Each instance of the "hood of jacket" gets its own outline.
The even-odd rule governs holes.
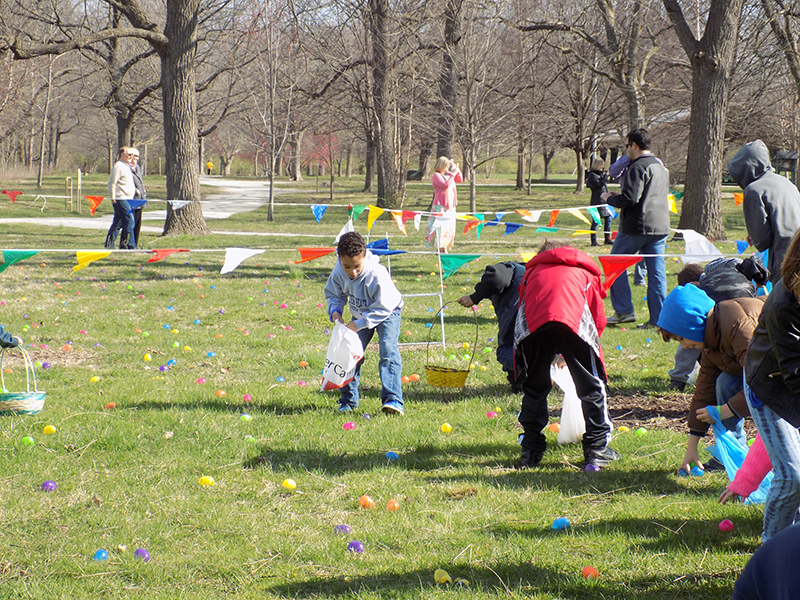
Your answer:
[[[567,246],[541,252],[532,258],[527,264],[526,268],[531,269],[539,265],[553,265],[557,264],[582,268],[599,277],[601,273],[600,269],[591,257],[575,248]]]
[[[768,147],[759,139],[744,145],[727,165],[728,170],[731,176],[738,185],[743,189],[761,177],[766,173],[772,171]]]

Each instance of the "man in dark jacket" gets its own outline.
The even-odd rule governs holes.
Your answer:
[[[514,328],[519,302],[519,286],[525,273],[525,265],[515,262],[505,262],[487,266],[479,283],[475,285],[475,293],[463,296],[457,301],[463,306],[469,308],[478,304],[483,300],[489,298],[494,308],[498,323],[498,346],[496,354],[498,360],[507,376],[509,382],[515,392],[520,391],[521,387],[520,377],[515,369],[514,352]]]
[[[607,192],[602,195],[603,200],[610,205],[620,209],[620,220],[619,231],[610,253],[630,255],[640,253],[644,255],[647,268],[647,299],[650,316],[649,325],[656,326],[667,290],[664,254],[667,236],[670,230],[669,205],[669,173],[663,165],[650,151],[651,135],[644,129],[638,129],[628,133],[626,147],[631,163],[626,170],[621,181],[619,194]],[[608,324],[632,323],[636,320],[627,273],[622,273],[611,286],[610,295],[615,314],[608,318]]]
[[[756,140],[743,146],[727,166],[730,175],[744,191],[743,207],[749,242],[759,251],[769,250],[768,265],[773,283],[780,278],[781,266],[792,236],[800,226],[800,192],[788,179],[775,173],[771,166],[768,149],[762,140]]]

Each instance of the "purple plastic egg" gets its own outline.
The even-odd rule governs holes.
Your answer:
[[[334,527],[334,531],[338,534],[340,534],[344,535],[349,534],[351,531],[351,527],[345,524],[339,524]]]
[[[360,541],[354,540],[348,544],[348,551],[355,553],[359,553],[359,554],[364,552],[364,545]]]
[[[51,492],[56,490],[58,486],[57,485],[54,481],[49,480],[45,481],[40,485],[42,490],[47,492]]]
[[[142,548],[137,548],[134,553],[134,557],[138,558],[146,562],[150,562],[150,554],[146,549]]]

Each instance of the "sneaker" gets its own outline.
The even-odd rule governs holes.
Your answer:
[[[643,323],[636,325],[637,329],[644,330],[648,330],[653,329],[656,327],[650,323]]]
[[[587,453],[585,453],[585,461],[587,464],[591,464],[597,467],[604,467],[620,458],[620,455],[613,449],[609,446],[607,446],[600,450],[591,450]]]
[[[709,472],[718,471],[724,471],[726,470],[724,466],[720,461],[713,457],[710,460],[704,463],[704,470]]]
[[[604,245],[613,245],[614,242],[612,240],[608,239],[607,238],[604,242]]]
[[[382,412],[388,415],[393,414],[404,415],[404,408],[402,404],[398,401],[390,400],[383,404],[381,408]]]
[[[351,412],[353,411],[353,407],[347,404],[346,404],[341,403],[338,409],[338,412],[341,413]]]
[[[538,467],[540,463],[544,452],[523,448],[521,454],[521,458],[517,469],[525,469]]]
[[[683,392],[686,386],[686,382],[675,380],[671,380],[668,386],[668,390],[672,391],[676,391]]]
[[[610,317],[608,317],[607,322],[608,325],[615,325],[627,323],[632,323],[636,321],[634,313],[630,313],[622,314],[616,313]]]

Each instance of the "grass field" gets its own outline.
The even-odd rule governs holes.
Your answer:
[[[540,470],[516,472],[519,398],[511,394],[493,354],[496,328],[488,302],[479,307],[475,366],[463,391],[445,391],[426,385],[423,368],[427,362],[467,368],[463,345],[476,337],[472,313],[458,306],[446,316],[447,351],[425,345],[438,299],[410,298],[403,312],[403,340],[418,344],[403,350],[404,374],[422,374],[422,381],[405,385],[406,417],[380,415],[376,356],[368,351],[361,409],[349,417],[335,413],[337,394],[317,392],[328,338],[323,289],[333,256],[296,266],[298,246],[330,245],[347,217],[344,209],[330,208],[318,225],[307,207],[276,207],[276,222],[266,222],[266,208],[209,223],[212,230],[255,234],[176,238],[145,237],[143,247],[218,250],[175,255],[151,264],[144,253],[116,254],[73,274],[74,254],[48,253],[46,249],[101,247],[104,232],[35,225],[2,225],[6,247],[43,249],[42,254],[7,269],[0,277],[0,323],[23,337],[35,362],[39,387],[47,391],[46,407],[39,415],[0,417],[0,598],[378,598],[729,598],[734,580],[760,541],[762,507],[715,503],[727,481],[723,474],[678,479],[673,472],[684,451],[685,434],[669,426],[671,414],[642,421],[646,435],[615,431],[613,445],[624,458],[597,474],[583,472],[581,447],[551,445]],[[651,332],[609,328],[604,336],[613,407],[635,395],[674,405],[677,396],[665,389],[674,349]],[[487,255],[468,264],[446,281],[445,301],[468,292],[495,256],[535,250],[544,238],[527,227],[506,238],[501,227],[485,227],[479,241],[474,232],[457,236],[457,251]],[[558,187],[537,189],[531,198],[496,185],[479,189],[479,210],[584,206],[589,198]],[[403,293],[434,292],[439,281],[433,256],[411,253],[391,258],[392,275]],[[410,224],[406,239],[384,215],[371,231],[401,250],[421,251],[421,237]],[[226,276],[219,273],[226,245],[265,249]],[[50,202],[44,210],[0,201],[0,218],[65,213]],[[6,388],[16,392],[24,388],[24,369],[13,351],[4,360]],[[277,202],[327,203],[311,181]],[[741,216],[730,198],[724,206],[729,240],[744,239]],[[337,190],[336,204],[370,204],[355,180]],[[431,200],[428,186],[412,187],[407,208],[423,210]],[[437,567],[467,581],[464,586],[434,584]],[[646,315],[642,288],[633,288],[640,323]],[[101,195],[105,176],[93,176],[86,187]],[[556,517],[568,517],[572,526],[561,532],[550,527]],[[725,517],[736,523],[733,533],[721,533],[716,525]],[[599,571],[598,579],[584,579],[580,570],[589,564]],[[552,422],[559,419],[560,396],[552,394]],[[361,494],[373,496],[376,508],[360,509]],[[564,214],[558,224],[580,229],[578,220]],[[352,539],[364,543],[362,555],[347,551]],[[669,259],[670,288],[681,264]],[[133,556],[137,547],[149,550],[149,563]],[[41,491],[45,479],[57,482],[56,492]],[[110,553],[107,561],[92,560],[101,547]],[[349,536],[334,533],[340,523],[353,528]],[[50,188],[56,196],[64,179],[53,178]],[[683,252],[681,242],[671,242],[667,252]],[[281,487],[286,478],[297,482],[293,492]],[[386,510],[390,498],[400,502],[396,512]],[[214,486],[198,485],[203,476],[214,478]],[[293,237],[259,236],[255,233],[289,233]],[[355,225],[365,233],[366,213]],[[574,243],[588,251],[585,235]]]

